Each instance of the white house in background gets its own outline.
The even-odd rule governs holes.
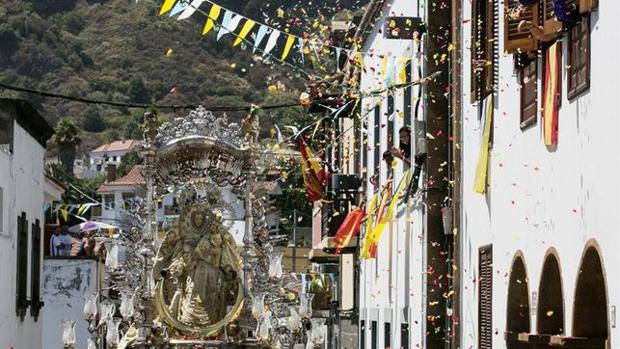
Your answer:
[[[598,8],[592,8],[593,1],[576,1],[582,14],[578,24],[556,38],[560,46],[558,91],[559,97],[558,137],[555,145],[545,146],[544,92],[546,77],[545,57],[551,57],[550,43],[541,43],[515,30],[521,18],[511,20],[503,15],[509,7],[519,5],[516,1],[484,0],[485,7],[478,1],[462,0],[462,17],[454,22],[462,24],[462,93],[455,94],[462,104],[462,226],[460,235],[462,250],[460,265],[462,298],[461,305],[462,348],[522,348],[534,341],[581,348],[615,348],[620,346],[617,308],[620,303],[620,183],[617,179],[620,168],[620,106],[620,67],[617,62],[620,55],[620,2],[602,0]],[[485,123],[485,107],[493,98],[492,137],[485,193],[480,194],[473,191]],[[491,57],[479,81],[473,74],[471,47],[479,47],[478,57]],[[523,15],[548,20],[552,17],[553,1],[541,1],[539,5]],[[494,21],[499,26],[481,35],[471,29],[477,27],[489,29]],[[496,45],[476,45],[479,39]],[[482,92],[472,96],[470,85]],[[503,34],[489,38],[489,32]]]
[[[422,291],[426,264],[424,260],[425,251],[424,210],[419,201],[409,200],[396,206],[393,220],[388,223],[378,244],[376,258],[360,259],[359,294],[359,342],[359,348],[418,348],[424,341],[426,316]],[[416,151],[414,135],[422,123],[424,111],[415,112],[415,102],[420,89],[416,86],[394,88],[388,91],[363,98],[361,102],[362,130],[356,136],[361,158],[354,171],[361,174],[367,204],[375,195],[379,196],[391,178],[393,194],[409,169],[418,178],[423,178],[423,174],[397,158],[395,166],[388,165],[382,155],[393,147],[410,150],[409,159],[413,164]],[[422,63],[420,59],[420,47],[413,37],[414,26],[425,13],[424,1],[394,0],[390,1],[379,1],[366,12],[375,23],[365,41],[362,51],[375,53],[364,57],[360,83],[361,91],[371,92],[384,90],[389,86],[404,84],[421,78],[418,68]],[[401,144],[399,133],[406,128],[410,129],[409,145]],[[360,236],[365,236],[369,233],[363,229]],[[389,30],[390,25],[402,31]]]
[[[122,225],[123,219],[123,212],[132,210],[135,206],[146,194],[145,179],[142,173],[142,166],[135,166],[124,176],[117,179],[114,178],[115,171],[108,172],[108,180],[101,185],[96,191],[101,197],[102,206],[99,215],[94,216],[93,219],[112,225],[117,226]]]
[[[76,160],[75,168],[84,171],[81,173],[81,177],[86,178],[92,178],[106,173],[109,165],[113,165],[117,168],[120,163],[122,157],[130,151],[140,145],[141,141],[137,140],[119,140],[106,144],[104,144],[89,152],[88,164],[81,160]]]
[[[46,194],[47,183],[43,167],[46,142],[53,133],[52,129],[30,104],[24,100],[0,99],[0,264],[3,268],[0,278],[0,348],[41,348],[41,317],[42,307],[41,280],[44,216],[43,209],[44,201],[56,198],[60,190],[51,190]]]

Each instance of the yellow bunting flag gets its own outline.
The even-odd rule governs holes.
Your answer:
[[[411,178],[411,171],[409,170],[404,173],[399,185],[385,213],[378,223],[375,227],[372,236],[371,241],[372,245],[377,245],[384,231],[386,226],[392,219],[395,210],[397,206],[401,196],[405,189],[408,185]]]
[[[491,95],[486,99],[485,120],[483,134],[477,167],[475,176],[474,191],[477,193],[482,194],[486,193],[487,177],[489,158],[490,136],[492,126],[493,112],[493,96]]]
[[[366,216],[365,229],[365,235],[361,251],[361,256],[364,260],[370,258],[370,247],[371,245],[374,213],[377,204],[378,198],[378,194],[374,194],[370,202]]]
[[[61,208],[60,211],[62,217],[65,222],[69,222],[68,221],[69,212],[65,209]]]
[[[215,22],[218,18],[220,16],[221,10],[222,9],[219,5],[213,4],[209,12],[207,21],[206,21],[202,34],[205,35],[214,28]]]
[[[165,0],[160,10],[159,14],[160,16],[170,11],[175,3],[177,1],[175,0]]]
[[[248,19],[247,19],[239,34],[233,44],[233,46],[238,46],[246,37],[255,25],[255,21]]]
[[[289,54],[293,44],[295,40],[295,36],[289,34],[286,42],[284,50],[281,57],[282,61],[283,59],[284,61]]]

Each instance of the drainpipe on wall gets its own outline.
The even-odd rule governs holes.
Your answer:
[[[450,201],[449,174],[450,148],[449,134],[450,128],[450,102],[449,98],[450,76],[450,61],[446,55],[451,41],[452,5],[449,1],[443,6],[437,6],[435,2],[427,1],[425,6],[427,13],[426,63],[426,76],[438,72],[442,73],[426,85],[425,102],[427,140],[426,177],[426,256],[427,264],[426,287],[426,349],[445,349],[450,343],[450,328],[447,319],[447,305],[446,296],[450,290],[448,274],[451,266],[446,255],[451,249],[452,237],[444,233],[442,210]]]
[[[450,60],[451,64],[451,88],[450,92],[451,108],[451,130],[450,134],[451,144],[451,156],[452,160],[450,164],[451,169],[452,193],[451,197],[452,213],[453,241],[450,272],[452,276],[452,294],[450,298],[452,315],[450,319],[450,349],[456,349],[460,348],[461,326],[461,270],[460,266],[461,256],[461,200],[462,194],[461,175],[462,161],[461,154],[462,132],[461,124],[462,116],[461,100],[462,92],[462,57],[461,46],[462,0],[452,0],[452,48]]]

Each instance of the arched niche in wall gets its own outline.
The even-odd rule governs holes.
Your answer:
[[[586,249],[583,255],[577,277],[574,305],[573,320],[573,337],[583,337],[595,339],[607,339],[609,333],[608,328],[607,305],[607,297],[605,277],[601,258],[597,249],[592,243]],[[605,348],[604,343],[599,346],[593,346],[593,348]]]
[[[558,335],[565,333],[564,322],[564,308],[561,272],[559,261],[555,250],[550,250],[547,254],[543,265],[538,292],[537,323],[537,330],[538,334]]]
[[[526,267],[521,253],[517,253],[512,264],[508,288],[507,305],[507,333],[512,335],[513,340],[509,340],[507,335],[507,349],[524,349],[530,347],[525,343],[520,343],[513,338],[520,333],[530,333],[531,328],[530,319],[529,288]]]

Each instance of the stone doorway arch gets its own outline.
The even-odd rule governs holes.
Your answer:
[[[531,332],[530,315],[529,287],[526,267],[521,253],[517,253],[512,264],[508,288],[507,305],[507,349],[522,349],[529,348],[528,344],[514,340],[518,334]],[[511,336],[512,340],[509,339]]]
[[[565,333],[564,316],[564,302],[560,264],[556,251],[552,249],[547,253],[542,269],[538,291],[538,298],[539,300],[537,310],[537,331],[539,335],[559,335]]]

